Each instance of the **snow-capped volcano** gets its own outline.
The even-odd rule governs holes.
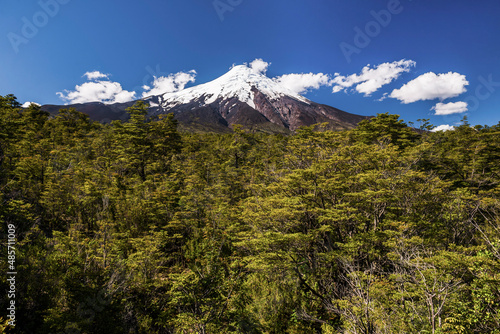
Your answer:
[[[256,89],[273,101],[285,96],[289,96],[305,103],[310,103],[307,99],[300,95],[279,84],[275,81],[246,65],[239,65],[233,67],[230,71],[218,78],[210,82],[176,92],[163,94],[156,97],[163,109],[167,109],[196,100],[204,105],[208,105],[213,103],[220,99],[229,99],[236,98],[241,102],[245,103],[254,108],[256,107],[254,100],[254,94],[253,89]],[[154,97],[146,98],[146,100],[154,100]]]
[[[173,112],[180,122],[195,128],[199,125],[205,127],[210,124],[212,128],[228,127],[235,124],[240,124],[250,129],[275,132],[285,130],[294,130],[301,126],[325,122],[330,124],[332,128],[339,129],[351,128],[366,117],[350,114],[328,106],[317,104],[298,94],[253,68],[246,65],[239,65],[231,68],[229,72],[210,82],[171,93],[148,97],[144,100],[150,103],[153,115]]]
[[[337,130],[353,128],[362,120],[368,117],[351,114],[329,106],[315,103],[289,89],[281,84],[276,80],[269,78],[260,71],[248,65],[238,65],[231,68],[227,73],[212,81],[175,92],[166,93],[147,97],[142,99],[150,104],[150,116],[154,117],[161,114],[173,113],[185,130],[199,131],[230,132],[233,125],[239,124],[248,130],[270,132],[286,132],[293,131],[302,126],[307,126],[319,123],[328,123],[329,127]],[[105,122],[115,119],[127,119],[126,108],[130,107],[135,101],[126,103],[115,104],[87,103],[64,106],[64,108],[72,107],[89,115],[92,119]],[[46,105],[41,108],[55,114],[62,106]]]

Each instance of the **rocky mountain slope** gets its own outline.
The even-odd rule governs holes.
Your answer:
[[[319,123],[328,123],[330,128],[335,130],[348,129],[355,127],[359,122],[368,117],[348,113],[333,107],[313,102],[281,85],[276,81],[258,72],[246,65],[239,65],[234,67],[224,75],[210,82],[174,92],[148,97],[144,99],[150,106],[150,115],[153,116],[173,112],[180,123],[182,128],[193,131],[208,131],[223,132],[230,131],[232,125],[240,124],[249,130],[269,132],[291,132],[302,126],[307,126]],[[41,108],[50,112],[54,112],[63,107],[67,108],[73,107],[80,111],[88,114],[92,119],[104,122],[116,119],[127,119],[126,108],[132,106],[133,102],[107,105],[100,103],[90,103],[64,106],[46,105]]]

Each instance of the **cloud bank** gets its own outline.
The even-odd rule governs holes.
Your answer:
[[[468,104],[465,102],[451,102],[449,103],[443,104],[445,103],[439,103],[430,110],[435,110],[435,115],[448,115],[460,113],[464,113],[464,112],[468,111]]]
[[[402,74],[410,71],[412,67],[417,66],[415,61],[403,59],[398,61],[384,63],[374,66],[368,65],[363,68],[360,73],[344,76],[337,73],[333,76],[322,73],[294,73],[282,75],[271,79],[297,94],[302,94],[326,86],[332,86],[333,94],[353,88],[357,92],[369,96],[383,87],[399,78]],[[384,93],[379,102],[390,97],[407,104],[419,101],[438,99],[442,102],[436,104],[431,110],[435,111],[435,115],[450,115],[468,111],[468,106],[466,102],[458,102],[442,103],[446,99],[458,96],[467,91],[466,87],[469,83],[464,75],[453,72],[437,74],[432,72],[428,72],[407,83],[398,89],[394,89],[391,93]],[[136,99],[137,92],[124,90],[120,83],[109,80],[110,75],[97,71],[88,71],[83,76],[89,81],[76,86],[74,90],[65,90],[56,94],[69,104],[93,102],[100,102],[108,104],[126,102]],[[187,84],[195,82],[197,73],[194,69],[188,72],[180,72],[154,78],[151,84],[142,86],[143,92],[140,97],[145,97],[183,90]],[[257,74],[266,75],[271,63],[265,61],[260,57],[247,64]],[[31,102],[26,102],[23,106],[28,107]]]
[[[104,74],[98,71],[93,71],[91,72],[86,72],[83,76],[83,77],[87,77],[87,80],[95,80],[103,78],[109,79],[109,75],[108,74]]]
[[[249,67],[253,69],[257,73],[265,75],[266,74],[268,69],[271,64],[267,62],[260,58],[253,60],[249,65]]]
[[[447,125],[449,124],[445,124],[434,128],[434,129],[431,130],[431,132],[446,131],[451,131],[455,129],[455,127],[453,126]]]
[[[315,74],[311,73],[303,73],[301,74],[288,74],[284,75],[274,78],[274,80],[283,86],[298,94],[302,94],[312,89],[318,89],[322,86],[331,86],[331,81],[330,76],[322,73]]]
[[[458,96],[467,91],[466,86],[470,84],[466,79],[465,75],[453,72],[438,74],[432,72],[428,72],[407,83],[399,89],[393,90],[389,97],[400,100],[402,103],[407,104],[419,101],[439,99],[442,101],[446,99]]]
[[[151,87],[146,85],[142,87],[145,90],[142,95],[143,98],[153,95],[158,95],[171,92],[176,92],[184,89],[187,84],[191,82],[195,82],[197,72],[194,70],[187,72],[180,72],[173,74],[167,76],[155,77]]]
[[[331,86],[331,79],[329,75],[321,73],[313,74],[315,73],[292,73],[273,78],[274,81],[298,94],[302,94],[307,92],[312,89],[318,89],[322,86]],[[259,58],[252,61],[247,65],[257,73],[265,76],[271,63],[267,62],[260,58]]]
[[[399,78],[402,73],[410,71],[411,67],[415,66],[416,62],[409,60],[404,60],[387,63],[380,64],[372,68],[369,64],[363,68],[360,74],[354,74],[347,76],[343,76],[337,73],[332,81],[333,85],[333,94],[355,86],[356,92],[364,94],[364,96],[369,96],[378,90],[383,86],[386,85]]]
[[[87,82],[81,85],[77,85],[73,91],[64,90],[64,92],[57,92],[58,96],[69,104],[85,103],[90,102],[101,102],[106,104],[121,103],[130,101],[135,99],[136,93],[127,91],[123,89],[120,83],[107,80],[106,81],[100,80],[102,81]],[[92,77],[95,79],[103,77],[101,76],[91,75],[86,77]]]

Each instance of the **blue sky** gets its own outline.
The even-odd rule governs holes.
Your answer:
[[[4,0],[0,4],[0,95],[15,94],[20,102],[32,101],[42,104],[65,104],[78,84],[107,82],[106,87],[124,98],[135,92],[138,99],[144,92],[144,86],[155,87],[154,78],[167,78],[175,89],[207,82],[225,73],[233,65],[260,59],[267,63],[267,76],[277,77],[289,74],[311,74],[286,78],[295,85],[307,89],[306,98],[357,114],[370,115],[386,112],[398,113],[406,122],[428,117],[434,125],[456,125],[466,114],[471,124],[494,125],[500,121],[500,2],[496,0],[469,1],[461,0],[233,0],[150,0],[136,1],[58,0],[24,1]],[[100,78],[89,78],[83,74],[95,71],[109,76]],[[179,72],[190,79],[176,83]]]

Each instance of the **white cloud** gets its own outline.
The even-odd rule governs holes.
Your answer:
[[[434,128],[434,129],[431,130],[431,132],[446,131],[451,131],[455,129],[455,127],[453,126],[447,125],[449,124],[445,124]]]
[[[35,102],[24,102],[26,103],[22,104],[22,108],[29,108],[31,104],[33,104],[39,106],[41,105]]]
[[[461,113],[468,111],[468,104],[465,102],[451,102],[446,104],[442,103],[438,103],[430,110],[435,110],[435,115],[448,115],[452,114]]]
[[[369,96],[378,90],[383,86],[388,84],[397,79],[403,72],[409,72],[411,67],[417,64],[411,60],[404,60],[387,63],[380,64],[372,68],[368,65],[363,68],[360,74],[354,74],[347,76],[342,76],[337,72],[332,82],[334,85],[332,89],[333,93],[344,91],[348,88],[355,86],[355,88],[358,93],[362,93],[366,96]]]
[[[301,74],[287,74],[273,79],[276,80],[275,81],[291,90],[296,93],[299,94],[307,92],[310,89],[318,89],[322,86],[331,86],[331,81],[330,76],[322,73],[315,74],[311,73],[303,73]]]
[[[167,77],[163,76],[159,77],[155,77],[151,87],[146,85],[142,88],[146,91],[142,93],[142,98],[153,95],[158,95],[170,92],[175,92],[184,89],[187,84],[191,82],[195,82],[196,72],[195,70],[192,70],[188,72],[180,72],[173,74],[169,74]]]
[[[82,76],[87,77],[87,80],[95,80],[104,78],[108,79],[109,75],[108,74],[104,74],[98,71],[95,71],[91,72],[87,72]]]
[[[269,63],[264,61],[263,59],[259,58],[260,59],[256,59],[250,63],[250,68],[252,68],[257,73],[265,75],[269,66],[272,65]]]
[[[87,82],[81,85],[77,85],[74,91],[65,90],[64,92],[58,92],[57,95],[62,99],[66,101],[70,104],[93,102],[100,102],[108,104],[127,102],[135,99],[136,92],[124,91],[120,83],[108,81],[98,81],[96,82]]]
[[[440,99],[442,101],[446,99],[458,96],[467,91],[466,87],[469,83],[464,75],[454,72],[440,74],[436,74],[432,72],[428,72],[409,82],[399,89],[394,89],[390,96],[391,97],[399,100],[406,104],[416,102],[416,101]]]
[[[388,92],[384,93],[382,97],[376,101],[383,101],[388,98],[388,93],[386,93]]]

